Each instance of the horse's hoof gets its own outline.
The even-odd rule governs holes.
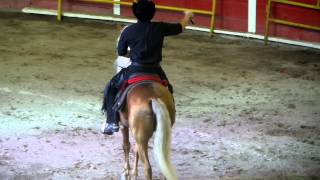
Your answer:
[[[120,180],[130,180],[130,177],[127,173],[123,172],[120,177]]]
[[[132,180],[136,180],[138,175],[136,171],[134,170],[129,171],[131,172],[131,176],[133,176],[132,179]]]

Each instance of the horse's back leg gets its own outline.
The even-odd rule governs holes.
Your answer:
[[[143,164],[144,170],[145,179],[147,180],[151,180],[152,178],[152,171],[148,156],[148,142],[137,142],[137,146],[139,157],[141,160]]]
[[[154,125],[155,121],[153,119],[153,114],[151,114],[150,110],[144,111],[138,110],[140,111],[135,111],[138,112],[134,114],[133,118],[129,120],[131,122],[131,127],[133,135],[136,141],[136,145],[139,159],[140,159],[143,164],[145,179],[147,180],[151,180],[152,178],[152,173],[151,166],[149,161],[148,152],[148,144],[149,140],[153,134],[155,123]]]
[[[130,176],[130,171],[129,156],[130,148],[129,135],[129,131],[128,127],[123,127],[122,129],[121,127],[121,131],[123,136],[123,148],[125,157],[124,172],[125,176]]]
[[[139,156],[138,151],[138,147],[136,144],[135,149],[135,157],[133,169],[132,173],[135,180],[136,178],[137,180],[138,172],[138,166]]]

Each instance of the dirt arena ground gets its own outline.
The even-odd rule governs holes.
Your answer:
[[[276,44],[266,46],[260,41],[216,35],[212,40],[206,34],[187,31],[179,36],[166,38],[163,59],[163,66],[174,87],[177,112],[177,119],[173,131],[172,158],[181,180],[246,179],[320,179],[320,51],[298,47]],[[0,179],[96,179],[118,179],[123,167],[123,155],[120,132],[113,136],[104,136],[99,133],[100,124],[104,121],[100,110],[102,91],[106,82],[114,75],[113,64],[116,57],[115,43],[118,33],[115,25],[110,23],[75,19],[66,19],[61,23],[56,22],[55,17],[16,14],[1,12],[0,18]],[[150,155],[155,179],[159,179],[160,174],[152,156],[152,143],[150,143]],[[139,179],[143,179],[141,167]]]

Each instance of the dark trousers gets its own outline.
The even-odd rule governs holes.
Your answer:
[[[104,96],[103,101],[102,110],[105,114],[106,115],[107,123],[117,123],[119,120],[119,115],[117,111],[113,109],[113,108],[115,101],[116,96],[121,86],[124,81],[128,80],[129,76],[136,73],[143,73],[158,74],[161,80],[166,80],[169,82],[165,73],[161,67],[161,66],[150,67],[131,65],[128,67],[123,69],[118,73],[109,81],[105,87],[104,92]],[[170,83],[169,83],[168,87],[170,92],[173,93],[173,89]]]

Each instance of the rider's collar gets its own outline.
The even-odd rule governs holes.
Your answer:
[[[138,23],[141,24],[150,24],[152,22],[150,21],[142,21],[138,20]]]

